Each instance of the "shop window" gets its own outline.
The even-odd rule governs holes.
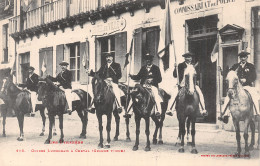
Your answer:
[[[6,25],[3,25],[2,30],[3,28],[2,33],[3,33],[2,38],[2,47],[3,45],[2,49],[3,47],[2,53],[3,51],[3,57],[2,61],[3,63],[7,63],[8,61],[8,24],[4,24]]]
[[[78,82],[80,79],[80,56],[79,43],[74,43],[69,45],[69,58],[70,70],[72,73],[72,81],[74,82]]]
[[[28,52],[26,53],[20,54],[20,73],[21,71],[20,77],[21,75],[20,79],[22,83],[25,83],[26,82],[26,78],[29,76],[28,69],[30,65],[30,52]]]

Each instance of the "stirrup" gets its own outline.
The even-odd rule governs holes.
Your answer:
[[[95,114],[95,108],[93,107],[89,108],[88,107],[87,112],[94,114]]]

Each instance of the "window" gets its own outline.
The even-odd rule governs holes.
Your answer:
[[[69,48],[70,52],[69,50],[70,55],[69,56],[70,70],[72,73],[72,81],[77,82],[80,80],[80,52],[79,45],[80,47],[79,43],[69,44]]]
[[[105,58],[105,54],[109,53],[112,54],[112,55],[114,58],[115,61],[115,36],[113,36],[115,35],[103,38],[100,40],[101,44],[101,63],[102,65],[105,64],[106,60]]]
[[[26,78],[29,76],[28,69],[29,65],[30,67],[30,52],[28,52],[26,53],[20,54],[20,64],[21,78],[20,78],[23,84],[24,83],[26,82]]]
[[[3,36],[3,41],[2,39],[3,43],[2,41],[3,46],[2,49],[3,47],[2,53],[3,51],[3,57],[2,61],[3,63],[7,63],[8,61],[8,24],[4,24],[6,25],[3,25],[3,32],[2,30]]]

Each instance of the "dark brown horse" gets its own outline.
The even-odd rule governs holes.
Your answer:
[[[20,130],[20,136],[16,139],[19,141],[23,141],[24,139],[23,124],[24,126],[24,116],[26,113],[30,113],[32,109],[31,105],[31,101],[30,94],[29,92],[25,90],[23,91],[18,88],[12,81],[11,78],[7,77],[6,76],[3,80],[1,91],[3,97],[2,99],[4,100],[5,104],[6,110],[9,108],[14,110],[17,117]],[[3,134],[4,136],[6,135],[5,130],[5,124],[6,114],[3,115],[5,115],[3,124],[4,124]]]
[[[116,141],[118,140],[119,132],[119,126],[120,118],[117,111],[116,112],[115,96],[110,85],[102,79],[96,74],[93,78],[92,81],[92,85],[94,97],[94,103],[96,110],[96,114],[98,121],[99,125],[100,141],[98,145],[98,147],[103,148],[103,131],[102,120],[102,116],[105,115],[107,116],[107,124],[106,128],[107,132],[107,143],[105,146],[106,148],[110,148],[110,144],[111,140],[110,136],[111,126],[112,113],[114,114],[116,123],[116,133],[114,139]]]
[[[140,122],[142,118],[145,120],[145,127],[146,125],[145,131],[147,140],[146,143],[145,151],[149,151],[151,150],[149,137],[150,133],[150,128],[149,130],[150,124],[150,116],[154,122],[156,126],[155,131],[153,137],[153,144],[157,144],[157,134],[159,129],[160,129],[159,138],[159,144],[163,144],[162,136],[162,132],[163,122],[165,118],[165,114],[167,107],[168,103],[168,99],[164,100],[164,101],[161,106],[162,106],[162,113],[160,119],[160,120],[157,118],[153,112],[153,110],[155,106],[155,102],[151,93],[149,89],[145,88],[141,85],[137,84],[135,87],[135,89],[131,92],[131,96],[133,101],[133,110],[135,114],[136,132],[136,139],[135,144],[133,148],[134,151],[138,150],[139,142],[140,126]]]
[[[244,128],[245,150],[245,157],[250,157],[249,149],[250,150],[252,150],[255,143],[255,126],[253,108],[253,104],[252,99],[248,92],[244,90],[241,84],[237,75],[236,71],[230,71],[227,76],[226,79],[228,86],[228,90],[227,94],[230,99],[229,105],[229,109],[231,113],[233,121],[234,126],[236,131],[237,149],[237,151],[235,154],[236,157],[240,157],[241,152],[240,133],[240,128],[239,123],[240,121],[244,121]],[[251,137],[251,143],[248,147],[248,128],[250,124],[251,132],[252,136]],[[260,133],[258,131],[258,138],[260,137]],[[258,142],[258,147],[259,145],[259,140]]]
[[[195,89],[196,75],[196,71],[194,67],[193,66],[189,66],[185,69],[184,74],[184,80],[185,86],[180,89],[176,110],[177,110],[177,118],[179,122],[179,134],[181,141],[181,147],[179,150],[180,153],[184,153],[184,137],[186,132],[185,129],[185,124],[187,117],[189,122],[191,123],[191,129],[192,141],[191,143],[192,149],[191,153],[196,154],[198,153],[195,146],[195,127],[196,117],[199,112],[199,97]]]

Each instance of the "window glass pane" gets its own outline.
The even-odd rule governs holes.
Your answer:
[[[70,69],[75,69],[75,58],[70,58]]]
[[[80,63],[81,65],[80,57],[78,57],[77,60],[77,69],[80,69]]]
[[[108,50],[108,38],[105,38],[101,39],[101,52],[107,52]]]
[[[81,80],[80,79],[80,70],[77,70],[77,81]]]
[[[110,41],[110,45],[111,43],[110,47],[110,51],[115,51],[115,36],[111,36]]]
[[[70,45],[70,57],[75,57],[75,45]]]
[[[71,70],[72,76],[72,81],[75,81],[75,70]]]

